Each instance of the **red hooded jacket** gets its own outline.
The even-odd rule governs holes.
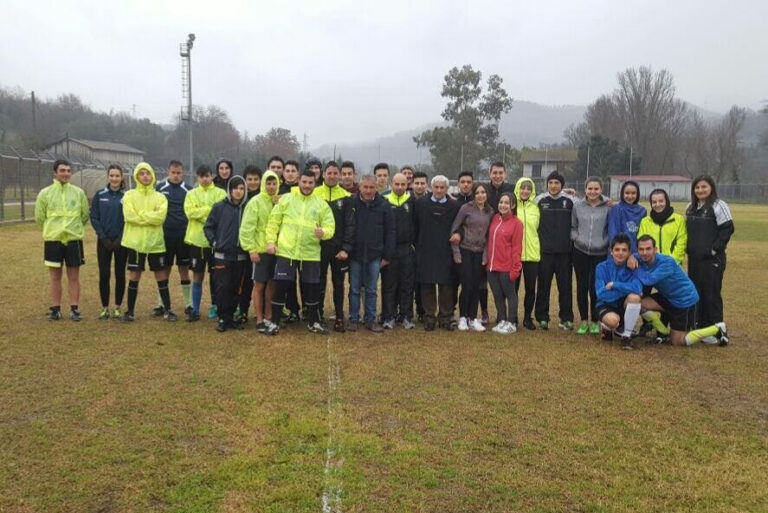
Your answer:
[[[487,249],[487,270],[494,272],[508,272],[511,281],[519,278],[522,268],[521,256],[522,254],[523,224],[514,214],[510,213],[503,217],[497,213],[492,219],[489,230]]]

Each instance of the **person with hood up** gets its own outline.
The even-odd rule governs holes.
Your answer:
[[[168,284],[169,270],[165,262],[165,245],[163,225],[167,216],[168,202],[163,194],[155,190],[156,178],[153,168],[148,163],[142,162],[134,168],[135,189],[126,192],[123,198],[123,215],[125,223],[121,245],[128,249],[128,261],[127,266],[129,271],[128,298],[127,310],[122,319],[127,322],[134,321],[134,311],[137,298],[139,282],[147,262],[150,270],[154,272],[160,296],[165,310],[163,316],[166,321],[177,321],[177,316],[171,309],[171,302]]]
[[[273,199],[278,191],[280,179],[276,172],[269,170],[264,173],[261,183],[261,192],[246,204],[240,226],[239,237],[241,246],[249,255],[252,263],[251,278],[253,285],[252,299],[257,331],[269,335],[276,335],[280,319],[273,319],[271,307],[276,283],[273,280],[275,265],[275,256],[267,253],[266,236],[266,230],[268,219],[274,205]]]
[[[638,238],[644,235],[650,235],[656,243],[659,253],[672,256],[681,266],[685,257],[688,237],[685,218],[680,214],[674,212],[674,208],[670,203],[669,197],[666,191],[662,189],[654,189],[649,196],[651,208],[647,216],[641,220],[639,230],[637,234]]]
[[[521,281],[525,282],[523,327],[535,331],[536,327],[532,319],[536,296],[536,284],[538,273],[538,265],[541,258],[538,230],[540,219],[540,210],[538,205],[535,201],[536,196],[534,183],[530,178],[522,177],[517,182],[514,189],[514,193],[517,199],[516,216],[524,225],[523,237],[522,260],[522,280],[515,281],[515,292],[519,291]],[[517,324],[517,315],[512,323]]]
[[[571,217],[571,238],[573,242],[573,261],[577,284],[577,301],[581,322],[577,330],[578,335],[590,334],[597,335],[601,332],[598,322],[596,305],[597,299],[595,285],[595,267],[606,258],[608,246],[608,215],[611,208],[608,204],[608,199],[602,195],[602,181],[598,178],[592,177],[587,179],[585,186],[585,198],[575,201]]]
[[[521,257],[522,253],[523,225],[515,214],[517,202],[513,193],[505,192],[498,199],[497,208],[498,212],[494,216],[489,227],[487,247],[487,258],[488,284],[492,291],[497,312],[497,324],[491,331],[501,334],[514,334],[517,330],[517,326],[512,321],[517,311],[517,294],[515,290],[515,282],[519,277],[522,270]]]
[[[208,317],[216,317],[217,313],[214,301],[214,285],[212,252],[208,241],[205,236],[203,228],[213,205],[227,197],[225,191],[213,185],[212,170],[206,164],[197,168],[196,173],[198,185],[186,194],[184,205],[184,211],[188,219],[184,242],[190,245],[190,268],[193,273],[192,296],[192,310],[188,315],[187,321],[191,322],[199,320],[204,276],[207,268],[209,273],[209,285],[212,304],[210,308]]]
[[[335,223],[332,211],[326,202],[313,194],[315,186],[315,174],[307,169],[299,179],[298,193],[291,193],[283,195],[270,213],[266,231],[267,253],[277,255],[274,278],[277,282],[275,296],[272,303],[272,318],[275,323],[281,317],[289,289],[294,286],[297,272],[300,280],[304,285],[304,302],[307,308],[307,327],[310,332],[324,335],[328,334],[319,317],[319,294],[321,249],[319,241],[332,239],[335,232]]]
[[[246,182],[247,190],[246,188],[245,204],[247,205],[251,200],[259,195],[261,191],[261,184],[262,170],[257,166],[253,165],[249,165],[245,167],[242,175]],[[253,281],[248,277],[244,282],[235,316],[235,320],[242,324],[246,323],[248,319],[248,313],[251,304],[253,287]]]
[[[234,320],[235,309],[239,302],[239,296],[244,278],[248,255],[240,246],[239,237],[240,223],[245,203],[246,183],[243,177],[236,175],[231,177],[227,185],[227,199],[213,205],[204,226],[204,234],[212,249],[214,262],[215,286],[215,297],[218,313],[217,331],[223,332],[229,329],[243,329],[242,325]]]
[[[91,222],[97,235],[97,254],[99,269],[99,287],[102,309],[99,316],[99,320],[108,320],[111,316],[116,319],[122,318],[121,307],[125,291],[125,275],[127,256],[127,250],[121,246],[124,224],[122,203],[125,187],[122,170],[120,166],[114,164],[107,167],[107,186],[97,192],[94,196],[91,204],[90,215]],[[113,309],[110,313],[109,306],[111,267],[114,257],[115,287],[115,301]]]
[[[636,242],[641,221],[646,216],[647,212],[645,208],[639,204],[639,193],[640,189],[638,183],[630,180],[623,183],[621,187],[620,197],[620,201],[610,210],[608,218],[608,239],[612,241],[618,233],[625,233],[629,236],[631,244],[631,252],[636,252]]]
[[[84,264],[83,247],[84,227],[89,217],[88,201],[83,190],[71,184],[71,167],[68,161],[61,159],[55,161],[53,165],[54,180],[52,184],[41,190],[37,197],[35,205],[35,218],[37,225],[41,228],[44,241],[44,264],[49,268],[51,304],[46,318],[51,321],[61,320],[62,269],[65,265],[69,288],[70,309],[70,320],[77,322],[82,320],[78,305],[80,293],[79,267]]]
[[[220,159],[215,166],[215,175],[213,181],[214,185],[222,190],[227,191],[227,184],[234,174],[234,168],[231,161],[224,159]]]

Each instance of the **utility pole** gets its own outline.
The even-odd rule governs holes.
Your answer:
[[[191,67],[191,52],[195,39],[195,33],[190,33],[186,42],[180,44],[180,55],[182,58],[182,98],[187,98],[186,112],[183,106],[182,111],[181,119],[187,121],[188,127],[189,157],[188,172],[193,174],[194,166],[193,137],[193,121],[192,90]]]
[[[633,148],[634,147],[630,146],[630,156],[629,169],[629,173],[630,179],[632,176],[632,170],[633,152]]]
[[[33,90],[31,93],[32,121],[33,132],[36,134],[36,100],[35,93]]]

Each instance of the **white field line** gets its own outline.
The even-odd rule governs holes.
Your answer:
[[[341,383],[340,369],[337,356],[333,350],[333,345],[329,336],[327,342],[328,370],[328,436],[324,469],[324,488],[322,498],[322,513],[342,513],[342,500],[343,490],[341,476],[341,470],[343,463],[341,456],[341,444],[336,432],[339,427],[339,422],[341,414],[341,407],[338,398],[338,389]]]

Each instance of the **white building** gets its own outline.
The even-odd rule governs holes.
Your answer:
[[[668,194],[672,201],[679,201],[690,200],[691,178],[677,175],[612,175],[610,178],[610,197],[619,200],[622,185],[629,180],[637,182],[640,189],[639,193],[640,203],[648,203],[650,193],[655,189],[664,189]]]
[[[530,150],[526,149],[522,150],[521,154],[522,176],[533,178],[546,178],[552,171],[557,171],[563,174],[572,170],[576,163],[578,158],[578,149],[559,149]]]

